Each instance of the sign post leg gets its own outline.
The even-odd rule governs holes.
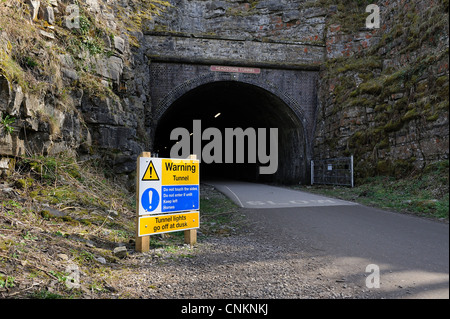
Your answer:
[[[139,234],[139,181],[141,173],[140,171],[139,158],[142,157],[151,157],[151,153],[149,152],[142,152],[138,158],[137,160],[136,181],[136,231],[135,250],[138,252],[148,252],[150,248],[150,236],[144,236],[140,237]]]
[[[197,231],[196,229],[192,229],[190,230],[185,230],[184,233],[185,240],[185,244],[189,244],[191,246],[195,245],[197,242]]]
[[[191,246],[195,245],[197,242],[197,230],[195,229],[191,229],[193,230],[185,230],[184,232],[185,244],[189,244]],[[189,156],[189,159],[196,160],[197,158],[198,157],[194,154]]]

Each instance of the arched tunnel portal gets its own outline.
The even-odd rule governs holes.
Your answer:
[[[256,85],[237,81],[228,81],[224,80],[203,84],[188,91],[170,103],[160,117],[156,120],[153,151],[157,153],[159,157],[171,157],[170,151],[177,141],[170,139],[171,133],[175,128],[184,128],[190,132],[190,152],[194,153],[193,142],[194,136],[193,132],[194,120],[200,120],[202,132],[208,128],[216,128],[221,132],[222,160],[209,163],[202,161],[200,173],[202,180],[213,179],[234,179],[258,182],[278,183],[282,184],[305,183],[309,177],[309,155],[307,131],[303,124],[305,119],[298,115],[284,98]],[[256,162],[252,161],[249,153],[255,149],[249,138],[245,139],[245,154],[243,163],[237,163],[236,152],[238,152],[236,139],[232,143],[234,154],[233,163],[226,163],[226,153],[230,152],[229,145],[225,142],[227,128],[233,129],[240,128],[248,133],[255,132],[257,149],[263,148],[262,140],[258,143],[261,138],[265,137],[265,155],[270,157],[264,159],[256,153]],[[261,174],[260,167],[271,165],[277,160],[277,170],[272,174]],[[277,145],[272,145],[269,136],[271,128],[276,128],[278,133]],[[210,137],[202,140],[202,151],[210,143],[218,137]],[[216,151],[221,151],[216,148],[211,154],[217,157]]]

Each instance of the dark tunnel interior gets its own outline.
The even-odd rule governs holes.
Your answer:
[[[279,98],[266,90],[250,84],[228,81],[205,84],[190,91],[174,102],[163,115],[157,124],[153,152],[157,152],[159,157],[167,158],[171,157],[171,149],[178,140],[170,140],[170,136],[173,129],[180,127],[187,129],[190,133],[190,153],[194,155],[193,142],[193,120],[201,120],[201,132],[210,127],[217,128],[222,134],[222,163],[201,161],[200,172],[202,180],[215,179],[232,179],[256,182],[265,182],[281,184],[297,184],[305,181],[307,168],[305,138],[301,122],[291,109]],[[245,154],[243,163],[237,163],[236,154],[238,150],[234,139],[233,148],[233,163],[225,163],[226,152],[230,153],[230,144],[226,142],[225,128],[243,128],[241,129],[253,128],[256,136],[256,142],[259,146],[249,145],[249,139],[245,139]],[[264,159],[257,154],[261,145],[258,141],[261,137],[262,132],[266,140],[265,154],[270,155],[270,160]],[[276,172],[269,174],[261,174],[260,167],[267,166],[276,160],[278,164]],[[271,145],[269,136],[270,128],[278,128],[277,150]],[[249,152],[253,151],[256,147],[256,163],[249,159]],[[202,150],[214,138],[204,139],[202,141]],[[259,131],[258,128],[265,128],[265,131]],[[216,155],[214,150],[210,155]],[[196,154],[199,159],[200,154]]]

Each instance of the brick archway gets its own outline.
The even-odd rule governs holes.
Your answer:
[[[310,124],[307,117],[303,113],[301,107],[297,101],[286,93],[281,91],[275,84],[267,81],[259,81],[250,75],[235,73],[211,72],[211,73],[198,76],[198,77],[187,80],[170,91],[164,98],[160,100],[155,108],[157,110],[153,114],[153,120],[156,124],[160,118],[175,101],[188,92],[202,85],[215,82],[226,81],[235,81],[253,85],[261,88],[271,93],[281,99],[297,116],[306,129]]]
[[[294,125],[297,133],[286,133],[302,136],[295,139],[296,143],[284,147],[284,152],[292,154],[286,157],[285,161],[297,161],[295,154],[301,154],[302,163],[296,164],[298,168],[285,168],[286,171],[293,171],[303,170],[301,178],[305,183],[309,176],[309,165],[312,155],[312,141],[317,98],[316,99],[317,72],[296,70],[261,69],[260,74],[235,73],[223,72],[212,72],[209,65],[202,65],[167,63],[152,63],[150,69],[151,83],[155,83],[150,92],[152,105],[151,118],[152,146],[155,146],[156,132],[161,125],[171,125],[162,121],[175,104],[189,96],[201,88],[216,86],[221,83],[234,83],[236,87],[246,88],[251,91],[255,90],[254,94],[260,94],[272,101],[265,103],[264,110],[280,119],[282,118],[292,126]],[[283,120],[278,120],[278,126],[283,127]],[[284,179],[289,173],[283,173]]]

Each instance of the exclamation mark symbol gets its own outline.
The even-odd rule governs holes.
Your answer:
[[[159,179],[159,177],[157,172],[151,160],[147,167],[143,177],[142,180],[143,181],[158,181]]]
[[[149,196],[149,208],[151,211],[152,207],[152,202],[153,194],[153,190],[149,190],[148,194]]]

